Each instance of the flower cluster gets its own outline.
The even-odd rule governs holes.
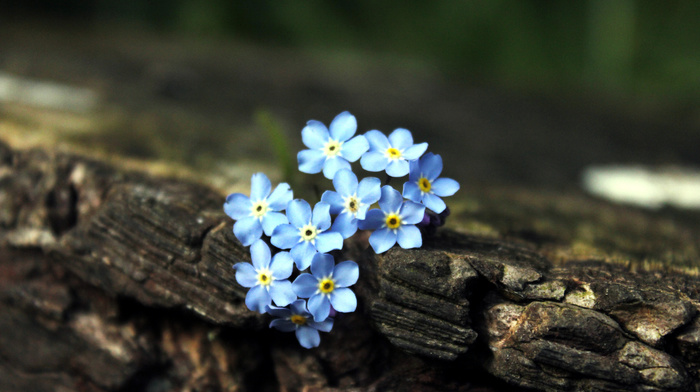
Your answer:
[[[313,208],[306,200],[294,199],[289,184],[279,183],[274,190],[267,176],[259,172],[252,176],[250,197],[236,192],[228,196],[223,209],[234,220],[233,233],[244,246],[250,246],[251,263],[243,262],[235,264],[236,280],[241,286],[249,288],[245,301],[249,309],[276,317],[269,326],[285,332],[295,331],[299,343],[307,349],[320,345],[319,331],[331,332],[335,314],[356,311],[357,299],[350,287],[359,279],[359,266],[352,260],[337,262],[329,252],[342,249],[344,241],[360,230],[372,230],[368,243],[376,253],[383,253],[396,244],[406,249],[422,247],[423,235],[432,233],[436,227],[442,225],[449,211],[441,197],[452,196],[460,187],[455,180],[440,177],[442,170],[441,156],[426,152],[428,143],[415,144],[411,132],[400,127],[387,136],[376,129],[357,136],[357,120],[348,112],[343,112],[334,118],[329,128],[319,121],[311,120],[302,130],[302,140],[307,149],[300,151],[297,156],[300,171],[309,174],[321,173],[332,182],[334,190],[325,191]],[[350,165],[358,160],[365,171],[386,172],[387,178],[408,176],[401,193],[389,185],[382,186],[380,178],[368,177],[358,180]],[[270,244],[276,249],[273,257]]]

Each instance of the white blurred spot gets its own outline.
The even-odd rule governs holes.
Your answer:
[[[649,208],[658,208],[667,205],[679,208],[700,209],[700,171],[689,168],[675,167],[662,167],[654,168],[637,165],[632,166],[613,165],[609,166],[591,166],[584,171],[582,180],[584,189],[593,194],[616,202],[632,204]]]
[[[0,72],[0,102],[11,102],[47,108],[77,112],[86,112],[95,108],[98,102],[98,96],[94,91],[84,88],[66,85],[53,82],[25,79],[4,72]]]

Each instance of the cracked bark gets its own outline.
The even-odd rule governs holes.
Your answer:
[[[499,237],[472,236],[444,230],[416,250],[393,249],[379,256],[365,249],[362,240],[347,244],[344,256],[359,261],[362,276],[355,289],[359,299],[359,312],[338,317],[334,331],[323,335],[321,348],[301,350],[292,336],[267,329],[267,318],[247,310],[243,302],[245,290],[236,284],[231,264],[248,260],[248,253],[231,234],[231,222],[221,211],[223,196],[204,186],[115,169],[102,163],[75,156],[39,150],[15,151],[0,143],[0,341],[0,389],[6,391],[86,391],[255,390],[496,390],[530,388],[537,390],[678,391],[700,389],[700,288],[696,271],[678,268],[638,268],[636,264],[614,263],[561,250],[561,244],[575,241],[545,226],[532,230],[499,230]],[[664,242],[663,234],[650,233],[648,254],[684,254],[696,265],[698,228],[686,227],[682,232],[696,242]],[[594,207],[627,223],[655,225],[656,217],[597,201]],[[611,240],[613,251],[632,253],[626,246],[628,232]],[[477,217],[496,226],[508,216],[492,211]],[[544,207],[523,212],[534,221]],[[586,209],[592,201],[573,201],[575,207]]]

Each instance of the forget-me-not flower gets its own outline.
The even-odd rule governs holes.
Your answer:
[[[309,312],[313,315],[315,321],[322,321],[329,317],[331,304],[336,311],[345,313],[354,311],[358,303],[355,294],[347,287],[356,283],[359,276],[359,267],[354,261],[345,261],[335,265],[333,255],[319,253],[315,255],[311,263],[311,274],[303,273],[296,278],[292,285],[295,292],[300,298],[309,298],[308,303]]]
[[[288,332],[295,331],[296,336],[301,346],[308,349],[316,347],[320,344],[320,336],[318,331],[326,332],[330,332],[333,326],[333,318],[328,318],[321,322],[314,321],[311,315],[306,308],[306,301],[302,299],[298,299],[290,304],[290,309],[284,308],[268,307],[268,313],[277,318],[270,323],[270,326],[284,332]]]
[[[365,220],[359,222],[359,228],[365,230],[374,230],[369,239],[370,244],[377,254],[385,252],[398,242],[401,247],[405,249],[421,247],[422,243],[422,237],[420,231],[415,225],[423,220],[425,211],[425,206],[408,200],[404,201],[400,193],[388,185],[384,185],[381,190],[381,197],[379,201],[380,209],[373,209],[368,212]]]
[[[321,122],[314,120],[308,121],[302,132],[302,141],[309,149],[300,151],[297,156],[300,171],[311,174],[322,172],[326,178],[332,179],[337,171],[344,168],[350,169],[350,162],[356,162],[370,147],[365,137],[361,135],[353,137],[357,128],[357,121],[353,115],[346,111],[336,116],[330,124],[330,130]]]
[[[293,193],[287,183],[280,183],[271,193],[271,182],[264,173],[254,173],[251,178],[251,197],[238,193],[229,194],[224,205],[224,212],[236,221],[233,228],[234,234],[244,246],[248,246],[261,237],[263,230],[268,237],[278,225],[288,223],[287,217],[281,212],[293,197]]]
[[[409,161],[417,159],[426,151],[428,144],[426,143],[414,144],[411,132],[406,129],[398,128],[391,133],[388,138],[381,132],[377,130],[368,131],[365,135],[369,143],[370,147],[369,151],[362,155],[361,160],[361,165],[364,170],[375,172],[385,170],[388,175],[394,177],[401,177],[409,173]]]
[[[417,161],[411,161],[410,166],[409,181],[404,184],[403,193],[404,197],[417,203],[421,203],[434,212],[439,214],[445,210],[446,204],[440,197],[452,196],[459,190],[460,186],[458,182],[449,178],[438,178],[443,168],[442,158],[438,155],[431,153],[427,153]]]
[[[336,191],[327,191],[323,193],[321,200],[330,204],[330,214],[337,215],[330,230],[341,233],[343,238],[347,238],[354,234],[357,230],[357,221],[365,219],[365,215],[371,204],[377,202],[381,195],[381,181],[377,178],[371,177],[363,178],[358,185],[358,180],[355,174],[351,171],[347,169],[337,171],[333,179],[333,184]]]
[[[287,280],[291,275],[293,267],[293,261],[288,252],[280,252],[271,257],[271,252],[267,244],[259,238],[250,246],[252,264],[245,262],[236,263],[233,267],[236,271],[236,280],[241,286],[250,288],[244,301],[249,309],[263,313],[273,300],[277,306],[286,306],[298,298],[292,288],[292,283]]]
[[[343,239],[340,233],[327,230],[331,227],[330,204],[323,202],[317,203],[312,211],[310,205],[304,200],[296,199],[289,202],[286,209],[287,217],[290,223],[280,225],[273,231],[271,239],[272,244],[281,249],[291,249],[290,253],[300,271],[307,268],[317,251],[323,253],[342,248]]]

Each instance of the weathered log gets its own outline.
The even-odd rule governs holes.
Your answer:
[[[201,185],[125,171],[77,156],[39,150],[15,151],[0,143],[0,389],[4,391],[51,390],[114,391],[229,390],[503,390],[510,387],[540,390],[677,391],[700,389],[700,280],[692,267],[698,244],[668,242],[667,255],[684,251],[683,267],[641,268],[643,259],[651,255],[662,261],[661,235],[646,233],[654,248],[626,264],[609,262],[604,258],[583,257],[546,225],[533,230],[500,229],[508,214],[474,214],[500,234],[482,237],[444,230],[414,251],[395,248],[381,255],[372,254],[363,238],[347,243],[342,257],[356,259],[362,268],[357,288],[359,311],[337,317],[334,331],[323,335],[321,347],[309,351],[299,347],[292,336],[267,329],[268,318],[247,310],[243,302],[245,290],[236,284],[231,264],[250,258],[231,232],[231,221],[222,212],[223,195]],[[589,205],[651,226],[659,217],[587,199],[576,205],[585,210]],[[697,240],[697,226],[682,226],[684,235]],[[542,210],[530,206],[533,220]],[[619,245],[617,250],[630,255],[629,249]]]

